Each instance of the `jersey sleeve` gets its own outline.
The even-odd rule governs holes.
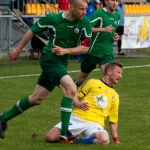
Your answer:
[[[114,97],[113,102],[112,100],[112,104],[109,114],[109,122],[117,123],[118,121],[118,115],[119,101],[119,97],[117,93]]]
[[[94,12],[91,18],[90,24],[91,22],[91,27],[101,27],[102,22],[101,11],[102,10],[98,10]]]
[[[91,80],[87,80],[89,81],[85,82],[77,93],[77,96],[80,98],[82,98],[87,94],[91,87]]]
[[[46,16],[41,18],[31,27],[31,31],[35,34],[36,34],[46,31],[50,26],[54,26],[55,22],[55,15],[53,14],[48,14],[50,15],[46,15]]]

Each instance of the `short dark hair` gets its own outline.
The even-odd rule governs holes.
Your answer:
[[[120,63],[116,61],[108,63],[105,67],[105,75],[107,71],[107,70],[111,68],[113,69],[116,65],[117,66],[121,68],[123,68],[123,65]]]

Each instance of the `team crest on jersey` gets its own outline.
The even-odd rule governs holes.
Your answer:
[[[106,108],[108,104],[108,100],[106,96],[103,94],[95,96],[95,100],[98,107],[102,108]]]
[[[78,34],[79,33],[79,29],[77,28],[75,28],[74,31],[74,33]]]

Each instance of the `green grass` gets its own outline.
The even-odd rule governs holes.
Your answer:
[[[51,144],[44,142],[44,136],[47,131],[55,124],[60,120],[60,114],[59,110],[60,106],[60,102],[62,94],[57,87],[50,96],[39,106],[32,108],[21,115],[8,122],[8,130],[6,133],[6,138],[3,140],[0,139],[0,150],[49,150],[89,150],[93,149],[96,150],[101,149],[108,150],[131,150],[138,149],[143,150],[150,149],[150,132],[150,102],[149,97],[150,81],[149,77],[150,73],[150,67],[140,67],[142,68],[123,69],[123,78],[120,84],[115,86],[115,90],[116,89],[120,95],[119,122],[119,126],[118,131],[121,144],[113,144],[112,139],[110,145],[106,146],[94,145],[71,145]],[[30,95],[36,83],[38,76],[34,76],[32,77],[13,78],[7,79],[0,79],[0,112],[4,111],[8,108],[15,104],[16,100],[25,95]],[[21,75],[28,74],[39,74],[41,69],[40,69],[38,61],[30,61],[26,58],[13,65],[9,65],[4,62],[0,67],[0,77],[7,76]],[[123,63],[124,66],[132,66],[150,64],[150,58],[119,58],[119,61]],[[69,70],[79,70],[79,63],[70,61]],[[98,78],[101,76],[100,71],[95,71],[91,73],[90,77]],[[37,133],[37,137],[33,140],[31,135],[35,132]],[[71,76],[74,78],[79,74],[77,73],[71,73]]]

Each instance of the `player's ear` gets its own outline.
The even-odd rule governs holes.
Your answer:
[[[74,9],[74,5],[70,4],[69,5],[69,9],[72,10]]]
[[[107,71],[107,74],[110,75],[111,75],[112,71],[113,70],[109,68]]]

